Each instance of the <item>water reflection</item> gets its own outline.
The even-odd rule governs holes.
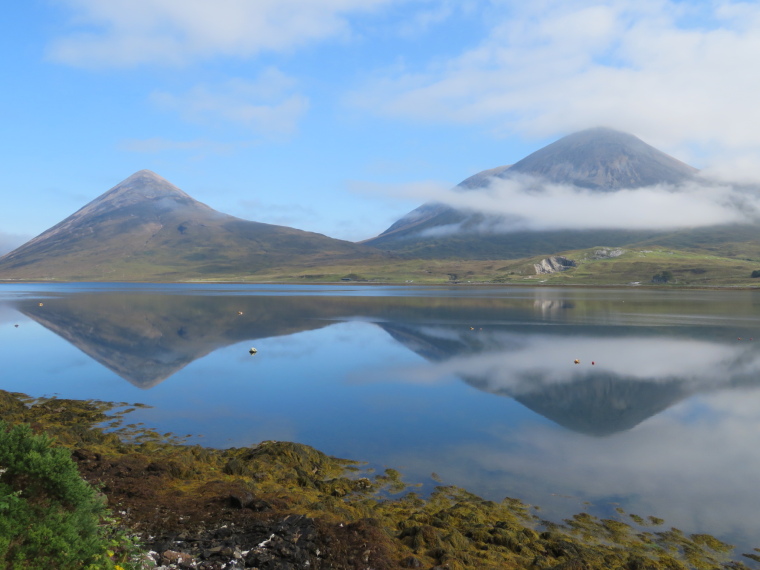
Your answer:
[[[323,314],[322,308],[307,299],[304,303],[284,298],[251,298],[160,295],[148,294],[103,293],[56,297],[46,300],[41,307],[36,300],[28,299],[14,303],[18,310],[66,340],[92,358],[139,388],[148,389],[169,378],[191,362],[225,346],[242,341],[286,335],[327,325],[330,321],[320,320],[317,313]]]
[[[546,328],[532,325],[514,325],[508,328],[476,329],[464,332],[461,327],[406,326],[393,323],[381,325],[396,339],[425,358],[436,363],[435,367],[406,371],[411,382],[423,375],[427,377],[455,375],[480,390],[513,398],[534,411],[573,431],[599,436],[627,430],[685,398],[698,393],[730,388],[760,385],[760,344],[750,341],[726,340],[727,331],[715,331],[716,341],[689,338],[689,330],[679,332],[684,336],[673,336],[675,331],[659,329],[649,331],[646,335],[636,329],[608,330],[604,327],[587,327],[589,331],[586,335],[567,327],[561,327],[547,335]]]
[[[85,294],[53,295],[40,305],[37,298],[27,297],[6,303],[12,307],[68,341],[84,353],[139,388],[148,389],[169,378],[190,363],[230,344],[289,335],[354,320],[375,324],[401,344],[432,364],[396,372],[411,382],[454,376],[483,392],[511,398],[565,428],[585,434],[602,436],[628,430],[693,394],[760,385],[760,338],[753,340],[760,322],[747,316],[746,303],[754,303],[755,297],[740,296],[716,311],[716,303],[695,297],[691,302],[637,295],[591,298],[541,289],[503,298],[481,295],[415,297],[399,296],[305,296],[161,294],[138,292],[89,292]]]

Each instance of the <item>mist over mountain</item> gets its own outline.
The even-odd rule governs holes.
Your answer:
[[[372,256],[375,252],[363,246],[317,234],[287,227],[248,221],[218,212],[196,200],[160,176],[148,170],[140,170],[70,216],[0,259],[0,278],[124,280],[202,276],[228,273],[241,275],[280,263],[302,259],[311,262],[328,259],[348,259]]]
[[[658,150],[632,135],[605,128],[595,128],[568,135],[513,164],[482,171],[464,180],[441,200],[425,203],[400,219],[378,236],[362,243],[413,257],[466,257],[476,259],[511,259],[598,246],[617,246],[656,241],[661,237],[682,242],[683,234],[674,238],[673,232],[690,232],[693,228],[722,226],[720,239],[726,226],[741,226],[740,231],[757,228],[755,218],[760,200],[756,189],[736,187],[701,177],[696,169]]]

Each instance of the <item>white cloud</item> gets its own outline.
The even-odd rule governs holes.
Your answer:
[[[188,151],[202,153],[224,154],[230,152],[234,149],[234,145],[221,143],[200,139],[185,141],[177,141],[168,139],[161,137],[154,137],[146,139],[126,139],[120,142],[119,149],[130,152],[150,153],[151,154],[174,151]]]
[[[443,235],[453,232],[505,233],[513,231],[559,229],[677,229],[733,223],[756,223],[760,217],[760,189],[721,182],[720,180],[701,177],[677,186],[665,184],[641,188],[602,192],[569,185],[546,183],[521,175],[508,179],[493,177],[487,187],[462,192],[461,188],[447,188],[442,184],[430,181],[393,185],[352,182],[350,187],[354,192],[380,195],[445,204],[461,210],[485,214],[490,216],[480,224],[441,226],[430,229],[426,235]]]
[[[543,184],[540,191],[528,190],[536,187],[536,183],[528,179],[493,179],[487,190],[481,192],[449,190],[436,199],[456,207],[490,214],[506,216],[504,225],[489,226],[488,230],[493,232],[521,230],[626,228],[631,229],[662,229],[696,227],[727,223],[756,222],[760,211],[760,192],[702,180],[676,186],[662,185],[611,192],[601,192],[568,185]]]
[[[404,19],[395,26],[395,31],[403,37],[411,38],[418,37],[438,25],[455,16],[459,13],[473,13],[477,8],[478,0],[433,0],[427,2],[416,12],[408,13]]]
[[[395,0],[233,0],[107,0],[60,0],[73,11],[72,25],[77,30],[53,42],[49,55],[55,60],[72,65],[94,67],[120,67],[148,63],[181,64],[217,56],[250,57],[264,51],[283,51],[335,36],[345,36],[351,33],[347,19],[350,14],[370,11]]]
[[[176,94],[160,91],[152,94],[151,100],[162,109],[178,112],[185,120],[212,125],[219,121],[236,124],[260,134],[273,135],[285,135],[293,133],[296,129],[298,121],[308,110],[309,102],[305,96],[291,92],[296,83],[290,78],[276,69],[268,68],[253,80],[235,78],[219,84],[198,84],[185,93]]]
[[[540,2],[495,2],[494,14],[501,14],[486,38],[447,62],[433,61],[426,68],[384,72],[352,96],[353,103],[390,115],[432,122],[480,124],[497,132],[520,132],[532,136],[551,136],[602,124],[633,133],[655,145],[673,151],[688,142],[715,153],[755,155],[760,148],[760,110],[755,95],[760,89],[760,75],[755,62],[760,49],[760,4],[722,1],[707,4],[657,0],[617,0],[610,2],[590,2],[586,0],[547,0]]]

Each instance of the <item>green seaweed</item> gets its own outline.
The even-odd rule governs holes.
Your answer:
[[[389,555],[398,562],[414,555],[424,567],[443,566],[453,569],[480,568],[504,568],[614,570],[746,569],[743,563],[731,557],[733,547],[707,534],[687,535],[675,528],[654,532],[639,532],[638,527],[663,524],[662,518],[627,515],[636,528],[621,520],[601,519],[583,511],[562,522],[541,520],[532,513],[532,507],[510,496],[498,502],[484,499],[457,486],[439,485],[427,497],[414,493],[398,471],[390,468],[377,475],[362,462],[332,457],[306,445],[289,442],[267,441],[247,447],[221,450],[186,444],[186,439],[156,432],[139,424],[125,424],[124,420],[137,405],[32,397],[0,391],[0,413],[9,424],[29,423],[34,430],[54,437],[57,445],[72,449],[85,449],[111,458],[130,457],[158,466],[167,478],[158,492],[174,496],[209,497],[218,484],[233,485],[284,512],[303,514],[339,528],[362,524],[388,544]],[[743,558],[760,562],[760,555],[746,553]],[[623,509],[614,509],[621,518],[626,517]]]

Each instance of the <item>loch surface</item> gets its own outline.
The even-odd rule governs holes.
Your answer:
[[[687,532],[707,532],[746,546],[760,546],[760,496],[755,489],[760,478],[760,292],[623,289],[338,286],[45,284],[0,286],[0,388],[32,395],[144,403],[152,407],[132,412],[132,421],[179,435],[193,434],[189,442],[216,447],[245,446],[264,440],[295,440],[334,455],[399,469],[407,482],[422,483],[422,493],[443,481],[496,501],[508,495],[539,506],[538,516],[557,519],[582,511],[616,517],[616,508],[644,516],[654,515]]]

